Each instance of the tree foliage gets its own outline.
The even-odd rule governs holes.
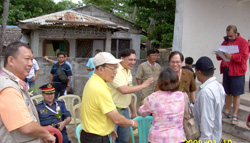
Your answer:
[[[83,3],[87,5],[93,5],[97,7],[107,11],[116,15],[127,20],[131,20],[131,18],[133,11],[133,6],[129,5],[131,0],[82,0]]]
[[[148,32],[148,37],[148,38],[152,40],[152,43],[153,47],[164,47],[162,48],[170,47],[172,46],[174,26],[175,10],[175,0],[81,0],[87,5],[95,5],[95,6],[110,12],[127,20],[132,21],[132,18],[134,7],[137,6],[137,11],[135,23],[138,26],[142,27],[145,32]],[[151,33],[149,33],[148,30],[151,19],[153,19],[157,22],[153,28]]]
[[[148,34],[148,38],[152,40],[152,46],[157,48],[160,47],[164,48],[171,47],[172,45],[174,28],[175,8],[175,1],[173,0],[132,0],[131,5],[132,5],[136,4],[138,8],[137,18],[135,23],[139,26],[141,26],[147,33],[150,22],[152,18],[156,21],[155,27],[153,27],[152,32]]]
[[[63,0],[61,3],[60,1],[57,5],[53,0],[10,0],[9,11],[7,24],[10,25],[17,25],[18,20],[22,20],[39,16],[55,12],[63,10],[77,7],[77,4],[72,3],[70,0]],[[2,14],[3,10],[3,1],[0,1],[0,11]],[[2,18],[2,16],[0,19],[1,22]]]

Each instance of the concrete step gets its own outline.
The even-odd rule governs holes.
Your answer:
[[[238,111],[238,115],[237,115],[239,120],[246,121],[250,112],[250,106],[248,106],[240,104]],[[230,115],[232,116],[233,112],[233,104],[231,107]],[[224,109],[223,111],[225,111]]]
[[[238,120],[238,125],[232,125],[231,123],[231,119],[223,119],[222,122],[222,128],[223,132],[224,132],[231,135],[241,139],[250,142],[250,132],[247,126],[246,125],[246,121]]]
[[[247,90],[247,92],[244,93],[246,94],[241,95],[241,104],[247,106],[249,106],[250,108],[250,94]]]
[[[230,134],[223,132],[222,133],[222,139],[221,143],[249,143],[249,141],[243,140],[240,138],[234,136]]]

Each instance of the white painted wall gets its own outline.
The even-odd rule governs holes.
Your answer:
[[[140,59],[140,41],[141,39],[140,34],[133,34],[127,33],[115,32],[114,35],[113,33],[111,38],[126,39],[131,39],[131,49],[134,49],[136,53],[136,58],[139,59]]]
[[[223,42],[223,38],[226,34],[226,27],[231,24],[236,25],[241,36],[247,40],[250,35],[250,1],[248,0],[243,1],[239,0],[177,0],[177,12],[179,15],[182,14],[182,16],[178,16],[175,22],[176,26],[175,27],[175,34],[173,50],[177,50],[182,52],[185,57],[189,56],[193,57],[195,61],[202,56],[207,56],[211,58],[214,63],[216,68],[215,75],[219,81],[222,81],[222,77],[219,72],[219,68],[220,62],[216,60],[215,55],[211,53],[213,49],[218,49],[218,46]],[[246,74],[246,81],[250,80],[249,79],[249,69]],[[181,39],[181,45],[178,45],[177,41]],[[182,9],[180,4],[184,4]]]

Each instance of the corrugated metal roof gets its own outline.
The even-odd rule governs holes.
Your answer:
[[[119,29],[119,28],[128,30],[129,28],[127,27],[119,26],[115,23],[110,21],[105,20],[95,17],[80,13],[77,12],[72,10],[66,10],[62,11],[45,15],[37,17],[19,21],[21,23],[37,24],[42,25],[83,25],[87,26],[90,25],[106,26],[115,29]]]

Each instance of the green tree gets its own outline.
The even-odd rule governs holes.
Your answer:
[[[129,4],[131,0],[82,0],[83,3],[87,5],[93,5],[104,10],[114,14],[118,16],[127,20],[131,20],[134,8],[135,7],[130,6]]]
[[[173,0],[132,0],[131,5],[132,6],[137,5],[137,16],[135,22],[137,25],[142,27],[144,31],[148,33],[148,37],[148,38],[152,40],[152,46],[157,48],[160,47],[164,48],[171,47],[172,45],[174,28],[175,8],[175,1]],[[149,34],[148,32],[150,23],[152,19],[156,22]]]
[[[10,0],[9,11],[8,19],[7,24],[10,25],[17,25],[18,20],[22,20],[39,16],[55,12],[63,10],[77,7],[77,5],[73,3],[69,0],[62,0],[64,1],[60,2],[57,4],[52,0]],[[3,1],[0,1],[0,12],[3,12]]]
[[[152,46],[155,47],[164,47],[162,48],[170,47],[172,46],[174,26],[175,10],[175,1],[173,0],[83,0],[81,1],[87,5],[93,5],[100,8],[105,10],[129,21],[134,21],[133,18],[136,13],[135,24],[138,26],[142,27],[144,31],[148,33],[148,39],[152,41]]]

